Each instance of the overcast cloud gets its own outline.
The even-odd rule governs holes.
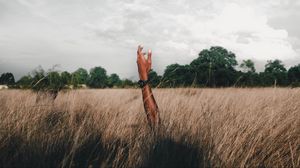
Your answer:
[[[151,48],[153,52],[154,69],[161,74],[167,65],[173,63],[185,64],[196,58],[199,51],[214,45],[222,46],[236,53],[238,60],[247,59],[254,59],[260,67],[268,59],[281,59],[288,66],[300,63],[300,1],[294,0],[222,0],[195,0],[191,1],[185,0],[149,0],[144,2],[137,0],[33,0],[0,0],[0,73],[8,71],[13,72],[18,77],[27,73],[39,65],[47,69],[56,64],[60,65],[60,70],[73,71],[79,67],[90,68],[94,66],[103,66],[109,73],[117,73],[123,78],[137,78],[135,57],[137,44],[142,44],[147,48]]]

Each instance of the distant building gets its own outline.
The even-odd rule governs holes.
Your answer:
[[[0,90],[7,89],[8,89],[8,86],[6,85],[0,85]]]

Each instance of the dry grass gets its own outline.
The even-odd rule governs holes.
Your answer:
[[[0,167],[89,167],[229,167],[300,167],[300,89],[229,89],[163,89],[154,91],[160,110],[162,121],[162,127],[155,137],[148,127],[142,104],[140,90],[82,90],[60,93],[55,101],[44,99],[36,104],[36,94],[29,91],[20,91],[14,90],[0,91]]]

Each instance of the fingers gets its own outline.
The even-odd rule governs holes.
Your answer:
[[[139,45],[137,51],[137,58],[139,59],[146,60],[145,57],[145,55],[147,54],[142,52],[143,48],[143,46]],[[147,60],[148,64],[150,64],[151,67],[152,59],[152,52],[149,48],[147,56]]]
[[[142,54],[143,46],[139,45],[137,51],[137,57],[141,56]]]
[[[148,55],[147,60],[150,65],[152,62],[152,52],[150,48],[148,51]]]

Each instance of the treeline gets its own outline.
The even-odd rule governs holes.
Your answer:
[[[288,71],[280,60],[268,60],[263,72],[256,72],[255,66],[253,60],[243,60],[239,66],[235,54],[222,47],[216,46],[209,49],[205,49],[200,52],[198,58],[194,59],[191,63],[186,65],[172,64],[167,66],[162,76],[158,75],[155,71],[151,70],[149,75],[150,83],[153,87],[160,87],[164,88],[173,87],[266,87],[275,86],[288,87],[286,86],[295,87],[300,86],[300,64],[293,66]],[[60,73],[60,72],[53,70],[46,72],[40,67],[34,70],[31,74],[24,76],[19,80],[15,82],[14,77],[12,73],[5,73],[0,76],[0,84],[5,84],[15,88],[30,88],[35,90],[48,89],[78,88],[86,86],[92,88],[120,88],[137,87],[136,81],[133,81],[129,79],[122,79],[116,74],[112,74],[108,75],[105,69],[99,66],[90,69],[89,72],[84,68],[80,68],[71,73],[66,71]]]
[[[296,87],[300,86],[300,64],[294,66],[287,70],[281,60],[276,59],[267,61],[263,72],[256,72],[255,66],[253,61],[249,59],[243,60],[239,66],[234,53],[229,51],[222,47],[216,46],[209,49],[205,49],[200,52],[198,58],[194,59],[190,64],[184,65],[174,64],[167,66],[162,78],[162,87],[186,87],[190,86],[195,87],[266,87],[275,86],[288,87],[286,86]]]
[[[99,66],[97,67],[91,68],[89,72],[83,68],[79,68],[75,71],[71,73],[67,71],[59,72],[53,69],[46,71],[40,66],[34,70],[29,74],[22,77],[16,82],[12,73],[3,73],[0,78],[0,84],[4,84],[9,86],[12,88],[28,89],[39,90],[54,90],[82,88],[88,87],[93,88],[105,88],[110,87],[108,88],[117,87],[123,88],[130,87],[134,87],[135,83],[131,80],[127,79],[121,80],[119,76],[114,73],[108,76],[105,69]]]

